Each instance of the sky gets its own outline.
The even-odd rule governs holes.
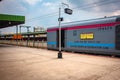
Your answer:
[[[21,25],[31,26],[30,30],[31,32],[33,31],[33,27],[42,27],[46,28],[56,26],[58,26],[58,19],[59,7],[61,7],[61,17],[65,18],[63,19],[65,20],[61,22],[63,23],[77,21],[92,19],[99,18],[106,16],[111,16],[120,15],[120,0],[2,0],[0,3],[0,14],[4,14],[19,15],[25,16],[26,20],[25,19],[25,24],[23,24]],[[16,29],[15,26],[12,26],[12,27],[1,29],[0,30],[2,34],[16,33]],[[69,8],[73,10],[73,14],[71,15],[66,14],[64,13],[64,9],[67,8],[67,6],[62,4],[63,3],[69,5]],[[26,28],[22,28],[22,32],[26,32],[27,31]]]

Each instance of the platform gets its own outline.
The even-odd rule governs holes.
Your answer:
[[[114,57],[114,58],[106,56],[91,55],[85,54],[77,54],[69,52],[63,52],[63,59],[57,59],[57,55],[58,51],[53,51],[45,49],[34,48],[22,47],[17,46],[5,45],[0,44],[0,80],[120,80],[120,58],[118,58]]]

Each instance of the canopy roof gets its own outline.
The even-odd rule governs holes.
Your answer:
[[[26,23],[25,22],[25,16],[13,15],[4,14],[0,14],[0,28],[4,28],[17,25],[22,24]]]

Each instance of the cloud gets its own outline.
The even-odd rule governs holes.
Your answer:
[[[117,11],[112,14],[116,15],[120,15],[120,10]]]
[[[42,4],[47,7],[49,6],[52,6],[54,4],[50,2],[47,2]]]
[[[49,12],[57,11],[57,10],[59,6],[58,2],[57,1],[55,2],[44,2],[42,5],[47,9],[51,11]]]
[[[119,3],[120,5],[120,0],[79,0],[73,1],[75,0],[69,0],[69,2],[73,5],[75,6],[73,7],[77,7],[78,10],[81,10],[95,12],[100,14],[103,13],[115,13],[116,11],[120,10],[120,8],[119,10],[120,6]]]
[[[65,20],[64,18],[64,23],[71,22],[72,22],[71,19],[67,18]]]
[[[24,15],[26,11],[26,6],[25,8],[22,4],[21,5],[19,1],[15,0],[2,0],[4,1],[0,2],[0,13],[3,14],[11,14]]]
[[[30,5],[34,5],[38,3],[38,2],[42,2],[42,0],[24,0]]]

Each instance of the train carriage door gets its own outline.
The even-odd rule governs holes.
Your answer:
[[[115,33],[116,37],[116,41],[115,42],[116,46],[115,46],[117,50],[120,50],[120,25],[119,25],[117,26],[116,27],[115,31],[116,35]]]
[[[61,47],[64,48],[65,44],[65,30],[61,30]]]
[[[65,30],[61,30],[61,47],[64,48],[65,44]],[[59,30],[57,30],[57,36],[56,34],[57,38],[56,36],[57,40],[56,38],[57,43],[57,47],[59,47]]]

